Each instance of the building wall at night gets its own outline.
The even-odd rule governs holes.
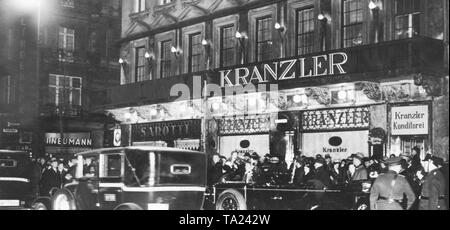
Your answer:
[[[0,78],[10,77],[13,83],[2,87],[10,92],[14,100],[0,105],[2,117],[1,129],[19,130],[16,134],[4,133],[0,139],[0,148],[26,149],[38,154],[50,153],[66,155],[78,151],[76,146],[64,145],[48,146],[46,141],[50,135],[63,135],[62,139],[74,135],[81,139],[86,137],[91,139],[93,144],[84,148],[97,148],[103,146],[104,115],[91,112],[91,98],[94,91],[119,84],[120,76],[120,67],[117,62],[119,55],[119,49],[114,43],[120,38],[121,22],[121,1],[62,0],[42,1],[40,7],[29,8],[16,6],[15,1],[1,1],[0,14],[5,20],[1,19],[0,35],[2,43],[0,47]],[[39,39],[37,39],[37,28],[39,28]],[[14,127],[7,127],[13,123]]]
[[[305,150],[303,138],[326,137],[325,133],[348,136],[346,132],[366,132],[366,136],[360,139],[366,145],[357,147],[366,154],[410,153],[411,146],[418,145],[424,150],[448,158],[448,88],[442,87],[448,80],[448,68],[443,60],[448,60],[448,4],[441,0],[414,1],[410,0],[338,0],[334,1],[318,0],[217,0],[213,1],[189,0],[155,1],[136,0],[122,2],[122,32],[120,60],[121,66],[121,85],[100,92],[104,97],[96,103],[96,109],[109,111],[123,124],[124,144],[132,144],[133,137],[127,133],[138,123],[169,122],[188,119],[203,119],[204,134],[201,138],[208,153],[230,154],[222,151],[230,136],[252,135],[258,143],[268,143],[267,152],[257,152],[261,155],[270,152],[283,156],[302,151],[307,154],[323,153]],[[344,73],[294,79],[287,81],[259,82],[259,85],[278,84],[279,99],[275,102],[259,91],[235,96],[203,98],[195,93],[206,83],[217,84],[224,88],[222,73],[239,69],[252,71],[255,66],[277,63],[294,59],[316,60],[343,52],[348,58]],[[425,104],[428,108],[425,113],[431,119],[427,122],[428,132],[397,135],[389,135],[394,111],[401,105],[406,109],[423,109]],[[304,127],[313,112],[341,113],[340,108],[355,114],[362,112],[370,118],[367,124],[353,124],[347,128],[332,126],[319,131],[307,130],[319,127]],[[193,93],[187,103],[175,102],[177,95],[169,93],[173,85],[182,83]],[[239,122],[250,122],[258,125],[258,129],[250,130],[236,126]],[[288,125],[279,124],[280,116],[287,117]],[[264,110],[252,109],[253,104],[264,105]],[[236,146],[236,150],[248,151],[249,147]],[[200,76],[200,87],[195,82],[195,76]],[[184,107],[190,108],[189,113],[183,113]],[[244,105],[241,109],[237,108],[242,100]]]

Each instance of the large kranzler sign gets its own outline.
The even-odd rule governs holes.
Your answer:
[[[162,140],[190,139],[200,139],[201,135],[201,120],[179,120],[177,121],[159,122],[138,124],[132,125],[132,141],[135,142],[155,141]]]
[[[408,106],[392,107],[391,112],[391,135],[426,135],[429,133],[428,120],[429,122],[428,105],[422,105],[420,106]]]
[[[309,131],[332,130],[355,129],[364,129],[369,127],[370,117],[369,107],[355,107],[357,108],[352,108],[332,109],[324,110],[306,111],[302,113],[301,118],[301,126],[302,130]]]
[[[304,57],[293,59],[284,60],[268,63],[261,63],[253,65],[231,69],[219,70],[221,83],[221,87],[252,84],[273,83],[286,80],[331,75],[339,75],[347,73],[346,68],[348,57],[346,53],[341,52],[327,54],[309,57]]]

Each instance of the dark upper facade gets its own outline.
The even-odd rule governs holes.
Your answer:
[[[442,39],[448,40],[448,32],[443,19],[445,12],[444,1],[438,0],[417,1],[411,0],[335,0],[282,0],[276,1],[258,0],[236,1],[226,0],[204,1],[178,0],[156,1],[135,0],[122,2],[122,33],[120,61],[122,67],[121,78],[121,86],[102,92],[103,97],[95,104],[103,106],[116,107],[122,105],[130,105],[140,102],[156,103],[173,100],[169,94],[171,86],[177,83],[189,83],[193,74],[213,70],[207,82],[221,84],[217,71],[240,65],[306,56],[312,56],[336,50],[344,50],[354,52],[356,73],[386,71],[380,78],[388,76],[387,72],[403,69],[408,70],[421,68],[441,74],[445,70],[429,68],[431,64],[443,67]],[[413,63],[409,57],[424,59],[427,62]],[[437,48],[430,50],[420,48],[428,46]],[[291,87],[292,83],[286,83],[286,87]]]
[[[103,130],[103,125],[94,125],[97,115],[90,112],[92,91],[119,84],[120,68],[117,62],[119,55],[119,49],[114,43],[120,38],[121,14],[121,0],[106,1],[98,0],[64,0],[26,1],[26,5],[21,5],[22,1],[5,0],[0,2],[0,55],[0,102],[1,126],[11,128],[8,124],[15,123],[18,130],[18,134],[2,133],[0,147],[21,148],[25,145],[29,146],[32,139],[34,151],[41,152],[46,132],[78,132],[91,131],[97,127]]]
[[[389,107],[398,103],[416,103],[424,102],[432,104],[432,127],[427,138],[432,148],[448,156],[448,99],[448,87],[443,87],[448,80],[448,2],[441,0],[231,0],[160,0],[156,1],[135,0],[122,2],[122,28],[121,51],[118,61],[121,65],[121,85],[97,92],[94,108],[99,111],[109,111],[120,121],[126,124],[167,121],[181,119],[208,119],[205,111],[218,110],[211,116],[235,116],[255,113],[246,108],[239,112],[227,103],[236,104],[247,96],[231,98],[208,98],[208,103],[199,103],[202,92],[198,89],[206,83],[219,85],[222,90],[232,85],[242,86],[252,82],[261,85],[276,84],[281,95],[277,108],[263,113],[288,112],[368,105],[375,111],[370,120],[370,127],[380,127],[389,131]],[[200,104],[201,109],[195,109],[194,115],[180,114],[183,108],[178,109],[177,95],[170,93],[173,85],[184,84],[190,90],[193,108]],[[229,105],[222,109],[220,104],[214,105],[215,99]],[[279,131],[271,132],[271,146],[278,142],[272,136]],[[302,106],[292,108],[293,101],[301,101]],[[208,126],[205,136],[212,132]],[[121,131],[128,131],[128,126]]]

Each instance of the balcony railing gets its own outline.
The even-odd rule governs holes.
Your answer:
[[[375,73],[378,78],[386,78],[393,77],[397,74],[417,73],[419,72],[436,73],[441,72],[443,68],[444,50],[442,41],[423,37],[417,37],[409,39],[392,41],[318,53],[306,55],[309,57],[334,52],[347,52],[349,59],[346,68],[348,75],[356,79],[369,73]],[[173,85],[181,83],[186,84],[192,92],[193,83],[192,85],[193,74],[153,80],[118,86],[95,92],[91,105],[95,109],[102,109],[108,107],[116,107],[131,106],[144,103],[154,103],[167,102],[175,99],[170,96],[170,90]],[[298,84],[305,88],[309,84],[319,84],[314,78],[294,79],[281,83],[278,88],[298,87]],[[208,79],[208,83],[212,83],[220,85],[220,77],[218,73],[219,69],[215,69],[206,76],[208,72],[201,72],[193,75],[201,75],[203,81]],[[274,62],[274,60],[261,63],[251,63],[225,68],[228,69],[234,69],[240,67],[247,67],[261,64]],[[299,58],[303,56],[278,59],[277,61]],[[311,68],[311,66],[307,66],[304,68]]]
[[[41,116],[46,117],[58,116],[69,117],[78,117],[82,116],[82,106],[72,105],[62,105],[46,104],[41,107]]]

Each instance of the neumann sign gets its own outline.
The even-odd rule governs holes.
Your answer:
[[[293,79],[333,75],[340,75],[348,73],[345,69],[348,59],[347,53],[342,52],[333,53],[309,57],[305,57],[278,61],[270,63],[261,63],[249,66],[223,70],[219,71],[220,75],[221,87],[254,84],[270,83]]]
[[[391,114],[391,131],[392,135],[427,135],[429,132],[428,122],[429,122],[428,105],[422,105],[420,106],[408,106],[392,107]]]

